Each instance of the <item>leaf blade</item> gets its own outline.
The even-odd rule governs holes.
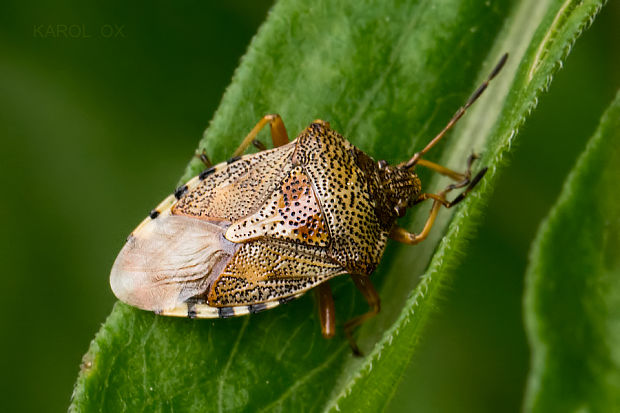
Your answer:
[[[519,40],[511,3],[500,3],[489,8],[483,0],[469,4],[458,0],[440,2],[315,2],[310,9],[301,1],[283,1],[277,4],[249,48],[201,144],[213,160],[224,160],[260,116],[277,108],[292,134],[302,129],[311,119],[322,117],[372,156],[398,162],[424,144],[428,135],[439,129],[477,84],[475,78],[481,71],[480,61],[491,67],[503,46],[495,40],[498,35]],[[414,296],[418,304],[406,300],[416,281],[415,275],[423,272],[450,214],[445,213],[431,240],[416,249],[417,264],[409,266],[411,253],[390,247],[377,276],[385,300],[381,316],[361,331],[360,342],[366,349],[382,338],[383,354],[376,350],[365,360],[352,359],[343,338],[327,341],[321,339],[312,302],[308,297],[248,319],[206,321],[174,320],[157,317],[118,303],[86,356],[91,365],[80,375],[72,405],[73,410],[104,410],[133,409],[238,411],[243,410],[321,410],[327,406],[350,405],[354,393],[364,406],[381,406],[390,396],[382,390],[366,397],[361,387],[358,372],[367,381],[369,362],[378,365],[380,353],[394,368],[384,372],[385,384],[396,383],[428,316],[427,309],[409,320],[416,328],[402,331],[409,336],[395,340],[404,347],[404,351],[389,351],[390,326],[398,325],[414,309],[433,306],[441,287],[441,279],[425,278]],[[487,146],[491,166],[500,166],[501,155],[508,150],[510,140],[489,141],[502,107],[494,107],[511,91],[520,90],[510,82],[520,69],[515,59],[456,132],[457,136],[434,152],[434,158],[444,149],[446,165],[459,165],[472,147]],[[479,202],[461,209],[448,235],[452,248],[443,245],[431,271],[449,274],[435,263],[444,260],[448,248],[453,263],[463,246],[461,226],[467,214],[475,215]],[[364,311],[364,305],[342,279],[334,284],[339,321]],[[466,133],[487,110],[495,113],[480,136]],[[513,117],[519,126],[539,90],[533,88]],[[189,165],[184,180],[197,173],[200,166],[196,160]],[[502,34],[501,24],[510,22],[511,33]],[[425,211],[416,211],[414,224],[424,219]],[[545,2],[547,12],[560,2]],[[396,277],[405,267],[410,277]],[[531,44],[522,40],[520,44],[524,51]],[[230,348],[236,348],[235,357],[230,357]],[[413,139],[402,131],[414,131]],[[554,71],[542,66],[544,74]]]
[[[620,406],[620,360],[618,353],[620,334],[618,328],[620,317],[616,311],[620,306],[620,261],[617,253],[620,249],[620,196],[610,188],[614,186],[620,173],[620,92],[602,117],[599,127],[568,177],[558,200],[547,218],[541,225],[531,251],[530,263],[527,270],[524,313],[529,340],[532,348],[532,368],[528,381],[525,404],[527,411],[572,410],[613,411]]]
[[[542,3],[522,3],[512,18],[516,21],[522,21],[528,18],[535,23],[530,43],[525,46],[527,36],[520,30],[513,30],[498,39],[499,44],[516,44],[512,49],[520,51],[524,54],[518,57],[520,65],[507,68],[509,77],[514,76],[509,92],[506,88],[506,81],[499,80],[491,86],[497,89],[491,101],[502,101],[496,97],[506,92],[506,105],[501,109],[490,107],[497,115],[497,124],[487,123],[481,126],[475,115],[465,119],[459,134],[459,138],[476,130],[487,130],[490,140],[485,147],[492,152],[482,160],[491,167],[482,184],[464,207],[455,213],[446,235],[440,244],[420,284],[405,305],[405,309],[386,333],[362,366],[357,369],[362,373],[350,379],[339,395],[330,401],[331,410],[381,409],[391,397],[394,390],[388,380],[382,380],[386,375],[395,378],[401,377],[420,337],[420,332],[441,296],[444,284],[448,283],[451,275],[450,268],[456,266],[460,257],[457,252],[465,248],[468,233],[474,230],[479,212],[488,196],[504,157],[510,148],[519,128],[536,105],[538,97],[548,86],[552,76],[568,53],[572,44],[602,6],[601,2],[580,3],[581,9],[567,7],[568,2],[548,2],[546,13],[540,13],[539,21],[532,20],[530,12]],[[463,153],[464,149],[458,150],[451,145],[443,164],[453,164],[455,160],[450,158],[450,154]],[[367,389],[384,389],[384,394],[375,391],[368,397],[359,399],[359,395]],[[401,257],[397,266],[408,268],[412,263]],[[389,370],[374,367],[379,359]],[[545,60],[537,58],[541,50],[545,50]],[[401,333],[405,338],[394,341],[393,336]],[[558,21],[563,21],[562,32],[558,27]],[[392,362],[385,362],[386,357],[392,357]],[[555,42],[549,40],[553,31]],[[483,103],[476,109],[486,108]],[[557,42],[558,35],[564,42]],[[509,47],[505,45],[493,50]]]

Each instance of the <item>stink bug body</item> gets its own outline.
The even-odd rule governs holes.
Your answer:
[[[406,162],[396,165],[376,161],[352,145],[323,121],[315,121],[290,143],[282,121],[278,115],[267,115],[254,127],[229,161],[210,167],[178,189],[161,203],[131,234],[118,256],[111,271],[111,286],[116,296],[128,304],[163,315],[197,318],[222,318],[260,312],[299,296],[316,286],[323,336],[332,337],[335,332],[334,304],[328,280],[338,275],[349,274],[370,305],[370,311],[347,322],[344,329],[355,353],[359,352],[351,334],[352,330],[379,311],[380,299],[368,277],[379,264],[388,238],[413,245],[425,239],[441,207],[450,207],[460,202],[485,174],[485,168],[472,178],[470,171],[475,156],[470,156],[466,173],[459,173],[423,159],[423,155],[436,144],[481,94],[506,61],[505,55],[484,83],[457,112],[445,128],[423,149]],[[410,233],[395,224],[409,207],[430,198],[433,203],[427,223],[419,234]],[[453,179],[455,183],[436,194],[422,192],[421,182],[413,169],[418,165],[432,169]],[[274,148],[243,156],[245,150],[269,122]],[[466,188],[452,201],[448,201],[445,194],[457,188]]]

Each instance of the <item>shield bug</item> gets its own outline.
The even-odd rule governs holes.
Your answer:
[[[196,318],[226,318],[267,310],[316,288],[322,333],[327,339],[335,334],[334,303],[328,279],[348,273],[369,304],[370,311],[344,323],[344,330],[354,352],[360,354],[352,335],[352,330],[379,312],[380,298],[369,277],[379,264],[388,238],[407,244],[417,244],[426,238],[441,207],[449,208],[459,203],[483,177],[486,167],[472,177],[471,168],[476,156],[470,155],[466,172],[459,173],[422,158],[434,146],[480,96],[505,63],[508,55],[504,55],[485,81],[456,113],[440,133],[407,161],[396,165],[376,161],[355,147],[323,121],[315,121],[290,142],[280,115],[267,115],[257,123],[228,161],[208,168],[182,186],[157,206],[141,224],[132,232],[113,265],[110,282],[116,297],[130,305],[162,315]],[[410,206],[432,199],[432,205],[427,222],[420,233],[411,233],[395,224]],[[424,193],[415,170],[416,166],[427,167],[456,181],[438,193]],[[242,155],[267,123],[271,128],[273,149]],[[447,200],[448,191],[464,188],[452,201]]]

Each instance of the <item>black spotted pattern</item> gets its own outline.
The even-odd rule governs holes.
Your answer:
[[[329,249],[332,257],[343,265],[349,273],[362,274],[370,274],[378,265],[385,247],[388,234],[382,226],[376,213],[377,204],[369,187],[368,173],[360,169],[356,162],[356,153],[357,149],[336,132],[331,129],[324,122],[316,122],[309,126],[298,138],[298,145],[293,159],[294,163],[303,162],[305,171],[312,180],[332,237]]]

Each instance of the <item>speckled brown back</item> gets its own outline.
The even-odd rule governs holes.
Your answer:
[[[228,240],[239,243],[265,237],[282,239],[297,243],[321,247],[327,247],[330,241],[328,228],[325,223],[319,202],[310,179],[305,173],[302,166],[298,165],[294,167],[290,173],[286,175],[271,196],[257,212],[241,220],[234,222],[227,230],[225,235]]]
[[[255,212],[262,207],[276,189],[283,177],[287,175],[292,168],[291,156],[295,148],[295,141],[283,146],[249,156],[245,156],[218,170],[201,181],[179,200],[171,211],[175,215],[182,215],[214,221],[218,220],[232,222],[245,217]]]
[[[319,247],[293,243],[268,237],[240,244],[240,248],[210,288],[207,299],[210,305],[219,307],[268,302],[274,300],[287,298],[306,291],[329,279],[346,272],[328,256],[325,250]]]
[[[330,255],[344,266],[349,273],[358,274],[370,274],[377,266],[383,253],[387,239],[387,233],[380,223],[376,213],[376,203],[371,194],[376,192],[377,188],[370,188],[375,183],[368,178],[368,171],[363,171],[356,161],[358,150],[324,122],[318,121],[311,125],[299,135],[297,145],[292,162],[302,164],[306,173],[312,180],[331,235],[329,250]]]

